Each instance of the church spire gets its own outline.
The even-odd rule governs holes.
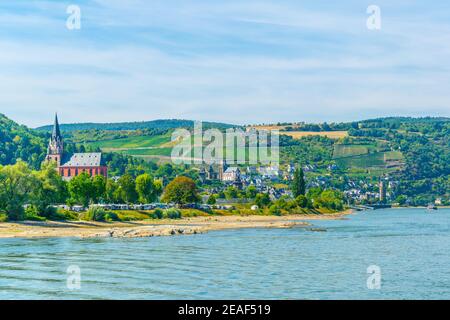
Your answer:
[[[61,135],[59,125],[57,113],[55,113],[55,117],[53,129],[52,134],[52,139],[57,140],[57,139],[61,139]]]
[[[60,163],[61,157],[63,154],[63,141],[60,130],[57,114],[55,114],[55,117],[54,124],[51,137],[48,146],[47,159],[57,160],[58,166]]]

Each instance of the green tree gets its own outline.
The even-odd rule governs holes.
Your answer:
[[[303,169],[298,167],[295,171],[293,180],[292,184],[292,188],[293,196],[296,198],[301,195],[305,195],[306,190],[306,186]]]
[[[101,175],[97,175],[92,178],[92,181],[94,193],[93,196],[94,202],[99,202],[105,199],[106,197],[106,187],[107,181],[105,177]]]
[[[77,203],[82,205],[86,207],[93,200],[95,193],[95,189],[91,178],[88,173],[84,172],[79,175],[71,179],[68,185],[68,188],[70,196],[69,202],[73,203]]]
[[[396,202],[401,206],[405,205],[407,201],[407,197],[404,195],[400,195],[396,198]]]
[[[143,175],[139,175],[136,179],[136,189],[140,203],[149,203],[153,202],[157,199],[158,195],[158,189],[156,185],[155,184],[153,177],[152,177],[148,174],[141,174]]]
[[[156,172],[156,176],[159,177],[169,177],[173,174],[174,170],[173,165],[169,163],[164,163],[166,164],[161,165]]]
[[[235,199],[239,197],[239,194],[237,188],[233,187],[234,186],[229,186],[224,192],[226,199],[229,200]]]
[[[315,203],[315,206],[321,208],[325,208],[333,210],[342,210],[344,206],[344,202],[343,200],[344,198],[343,193],[337,190],[333,190],[329,189],[330,190],[324,190],[321,194],[320,196]]]
[[[24,204],[31,200],[33,192],[39,187],[39,181],[30,169],[27,164],[19,160],[16,164],[0,167],[0,209],[6,212],[10,220],[21,220],[24,216]]]
[[[275,205],[271,205],[269,209],[270,214],[278,216],[281,216],[281,210],[279,206],[274,204]]]
[[[297,204],[300,208],[307,208],[308,206],[308,198],[304,195],[299,195],[295,200]]]
[[[119,178],[118,183],[119,187],[118,190],[120,197],[120,199],[126,203],[135,203],[138,197],[136,190],[136,185],[135,181],[131,175],[127,174],[126,174]]]
[[[319,187],[309,188],[307,195],[307,198],[311,200],[311,202],[315,205],[318,200],[320,197],[323,191],[323,189]]]
[[[44,162],[42,166],[40,171],[35,172],[35,175],[39,182],[39,186],[34,189],[33,194],[33,201],[40,214],[45,214],[48,207],[52,204],[56,204],[65,203],[67,199],[68,195],[67,184],[58,173],[56,169],[56,164],[53,162]]]
[[[261,194],[257,194],[255,198],[255,204],[260,208],[266,207],[271,204],[271,201],[269,195],[266,193],[259,193]]]
[[[211,194],[208,199],[207,202],[207,204],[212,205],[216,204],[217,200],[216,202],[216,196],[213,194]]]
[[[255,198],[257,194],[257,190],[255,186],[249,186],[246,191],[246,197],[250,199],[254,199]]]
[[[117,183],[113,180],[112,179],[108,179],[106,182],[105,191],[105,196],[107,201],[111,203],[115,203],[119,202],[120,195],[119,194],[119,187]]]
[[[194,181],[190,178],[182,176],[179,176],[169,183],[165,189],[162,199],[163,202],[170,203],[183,204],[192,203],[196,203],[200,201],[197,188]]]

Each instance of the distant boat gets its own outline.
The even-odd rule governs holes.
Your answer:
[[[434,204],[430,204],[427,206],[427,210],[431,211],[435,210],[439,210],[438,209]]]

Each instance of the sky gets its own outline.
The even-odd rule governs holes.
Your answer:
[[[285,122],[337,122],[389,116],[450,116],[450,2],[442,0],[432,1],[390,1],[258,0],[194,1],[160,0],[92,0],[52,1],[0,0],[0,112],[20,123],[33,127],[51,123],[56,111],[62,123],[140,121],[158,119],[186,119],[246,124]],[[68,5],[78,5],[81,13],[81,29],[67,29]],[[367,27],[369,4],[380,7],[381,28],[373,30]]]

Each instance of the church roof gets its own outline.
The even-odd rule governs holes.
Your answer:
[[[102,154],[100,153],[75,153],[69,157],[61,166],[62,167],[93,167],[102,166]]]
[[[226,169],[224,173],[235,173],[240,172],[239,168],[237,167],[230,167]]]

